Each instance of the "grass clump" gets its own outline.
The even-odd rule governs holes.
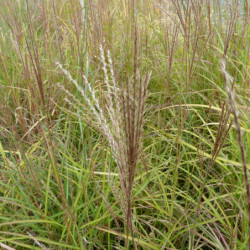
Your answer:
[[[75,0],[71,1],[51,0],[34,1],[22,0],[1,0],[0,5],[0,106],[0,179],[0,247],[4,249],[215,249],[245,249],[249,248],[249,153],[249,51],[250,47],[249,6],[247,1],[101,1]]]

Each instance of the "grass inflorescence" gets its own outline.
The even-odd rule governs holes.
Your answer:
[[[86,0],[0,0],[0,7],[0,223],[0,249],[236,249],[250,249],[250,217],[249,162],[250,128],[249,124],[250,42],[249,1],[148,0],[144,1]]]

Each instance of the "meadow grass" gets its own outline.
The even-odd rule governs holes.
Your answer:
[[[250,154],[249,91],[250,30],[248,1],[148,0],[140,1],[126,0],[0,0],[0,212],[0,248],[5,249],[243,249],[250,249],[250,199],[249,186]]]

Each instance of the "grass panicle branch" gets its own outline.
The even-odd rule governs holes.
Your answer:
[[[119,89],[115,80],[113,67],[110,52],[108,52],[108,57],[111,80],[109,80],[108,69],[102,46],[100,44],[100,54],[104,76],[104,82],[108,92],[105,93],[106,99],[106,106],[107,112],[105,112],[104,107],[101,106],[100,101],[85,75],[83,77],[90,93],[91,99],[86,95],[84,91],[73,78],[69,72],[58,62],[56,64],[70,82],[72,82],[84,99],[87,106],[85,107],[67,90],[63,86],[59,85],[59,86],[69,98],[66,99],[69,104],[78,109],[83,108],[81,112],[83,120],[85,120],[92,124],[96,123],[109,143],[115,158],[119,171],[120,186],[122,195],[122,199],[119,197],[123,211],[126,216],[126,223],[132,234],[132,226],[131,197],[137,162],[140,150],[143,121],[147,88],[150,78],[150,73],[147,72],[145,79],[140,78],[138,86],[137,88],[136,75],[134,75],[133,88],[129,86],[129,80],[127,77],[126,88]],[[122,110],[123,115],[120,114]],[[118,196],[116,191],[115,194]],[[123,104],[121,108],[121,103]]]
[[[242,164],[244,173],[245,184],[246,190],[246,199],[248,214],[248,219],[249,233],[250,231],[250,190],[248,178],[248,172],[246,160],[246,156],[242,137],[242,133],[240,124],[239,119],[239,112],[236,107],[235,94],[232,84],[232,78],[228,72],[226,70],[226,63],[225,59],[221,59],[220,62],[220,66],[222,74],[223,73],[225,81],[225,85],[228,96],[228,101],[230,109],[234,116],[235,125],[238,137],[237,136],[238,142],[239,148],[240,148]],[[250,250],[250,235],[249,238],[249,248]]]

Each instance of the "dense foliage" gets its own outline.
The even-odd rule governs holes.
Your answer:
[[[247,187],[250,158],[249,88],[250,36],[249,4],[247,0],[202,1],[196,0],[142,0],[0,0],[0,209],[0,248],[7,249],[230,249],[248,249],[250,198],[247,194]]]

